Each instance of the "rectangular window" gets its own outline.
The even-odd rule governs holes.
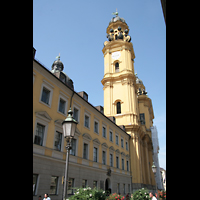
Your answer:
[[[85,127],[89,128],[89,116],[85,115]]]
[[[120,157],[116,156],[116,167],[119,168],[119,158]]]
[[[82,180],[82,188],[86,188],[87,184],[87,180],[83,179]]]
[[[130,184],[128,184],[128,193],[130,193]]]
[[[73,116],[73,117],[78,123],[78,118],[79,110],[74,107]]]
[[[128,142],[126,140],[126,149],[128,152]]]
[[[125,140],[121,139],[121,147],[124,148],[124,141]]]
[[[129,161],[127,161],[127,171],[129,171]]]
[[[124,159],[122,157],[122,170],[124,170]]]
[[[118,135],[116,135],[116,144],[118,145],[119,144],[118,139]]]
[[[95,121],[94,124],[94,132],[98,133],[98,128],[99,130],[98,126],[98,122]]]
[[[50,190],[50,194],[57,194],[57,189],[58,181],[58,177],[54,176],[51,177]]]
[[[103,154],[102,157],[102,161],[105,166],[106,164],[106,152],[104,151],[101,153]]]
[[[88,159],[88,155],[87,157],[88,153],[88,144],[84,143],[83,152],[83,157],[84,159]]]
[[[68,194],[74,194],[74,188],[73,190],[74,186],[74,178],[69,178],[68,185],[67,195]]]
[[[117,192],[119,195],[120,191],[120,183],[117,183]]]
[[[71,148],[70,152],[70,156],[71,155],[75,156],[76,154],[76,139],[73,138],[71,141],[72,150]]]
[[[54,149],[58,151],[61,151],[62,137],[62,133],[61,133],[57,131],[56,130],[55,136]]]
[[[140,113],[140,121],[143,126],[145,123],[145,114],[144,113]]]
[[[96,147],[94,147],[93,152],[93,161],[96,162],[97,162],[97,151],[98,151]]]
[[[60,98],[59,107],[59,111],[64,114],[65,114],[66,101],[64,101],[64,100]]]
[[[113,141],[113,134],[110,130],[110,141]]]
[[[123,194],[126,194],[125,188],[125,184],[123,184]]]
[[[42,101],[47,104],[49,105],[50,93],[50,91],[44,87],[43,88],[41,100]]]
[[[36,132],[35,136],[34,143],[35,144],[42,146],[43,145],[43,141],[44,135],[45,126],[41,125],[42,124],[37,123]]]
[[[38,179],[38,174],[33,174],[33,195],[36,195],[36,191]]]
[[[114,155],[110,154],[110,166],[113,167],[113,156]]]
[[[103,125],[102,131],[103,133],[103,137],[106,138],[106,129]]]
[[[97,188],[97,181],[93,181],[93,188]]]

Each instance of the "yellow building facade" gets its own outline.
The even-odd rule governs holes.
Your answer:
[[[89,186],[120,193],[124,195],[140,188],[145,187],[151,190],[155,190],[155,180],[151,169],[152,163],[152,149],[151,132],[150,128],[153,124],[154,117],[151,99],[146,95],[145,88],[142,82],[134,73],[134,60],[135,56],[132,43],[130,42],[131,38],[128,34],[129,29],[124,19],[117,16],[112,19],[107,28],[107,35],[108,41],[104,42],[104,47],[102,51],[104,55],[104,76],[102,80],[104,95],[104,107],[100,106],[95,107],[88,102],[88,95],[85,91],[79,92],[74,91],[73,81],[63,72],[64,65],[60,60],[60,55],[53,63],[50,70],[48,69],[35,58],[35,50],[33,47],[33,199],[37,200],[39,195],[50,194],[51,200],[57,200],[62,198],[63,190],[63,180],[65,168],[66,154],[66,142],[63,137],[62,122],[67,116],[71,100],[71,107],[73,112],[73,116],[78,122],[69,157],[69,172],[68,195],[72,195],[74,191],[73,187]]]
[[[62,122],[67,116],[67,112],[70,107],[70,101],[72,96],[71,107],[73,111],[73,116],[78,122],[69,158],[69,179],[68,196],[72,195],[74,191],[72,187],[84,187],[87,185],[91,187],[96,187],[113,192],[121,192],[124,196],[127,192],[131,192],[131,173],[130,162],[129,145],[130,135],[126,133],[123,126],[119,127],[114,121],[103,114],[103,107],[99,106],[95,107],[90,104],[87,100],[87,93],[83,92],[75,92],[73,86],[73,81],[65,74],[61,71],[63,65],[59,59],[54,62],[51,71],[44,67],[39,61],[34,58],[33,61],[33,200],[38,199],[39,195],[49,194],[52,200],[62,199],[63,190],[63,181],[66,157],[66,142],[63,137]],[[61,63],[61,67],[56,65]]]

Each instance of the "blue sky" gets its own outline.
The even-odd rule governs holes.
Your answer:
[[[106,41],[106,29],[113,15],[111,13],[116,11],[116,7],[120,17],[124,18],[130,29],[129,33],[135,54],[134,66],[135,70],[145,86],[149,96],[152,100],[155,118],[154,123],[158,130],[160,150],[159,157],[160,167],[166,169],[166,29],[160,0],[129,0],[125,1],[117,0],[102,0],[98,1],[90,0],[75,0],[71,1],[67,0],[33,0],[33,46],[36,50],[36,58],[48,68],[50,69],[52,64],[60,52],[61,60],[64,65],[64,72],[74,81],[75,92],[86,91],[89,97],[89,102],[95,106],[104,104],[103,99],[103,87],[101,83],[104,73],[104,59],[102,51],[104,41]]]

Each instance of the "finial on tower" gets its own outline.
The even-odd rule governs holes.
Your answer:
[[[56,57],[56,59],[60,60],[60,54],[59,52],[59,56]]]
[[[118,16],[118,12],[116,7],[116,12],[114,12],[111,14]]]

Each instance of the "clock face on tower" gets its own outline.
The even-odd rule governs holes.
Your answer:
[[[115,60],[119,58],[120,58],[121,54],[118,50],[117,52],[113,52],[112,54],[112,58]]]

